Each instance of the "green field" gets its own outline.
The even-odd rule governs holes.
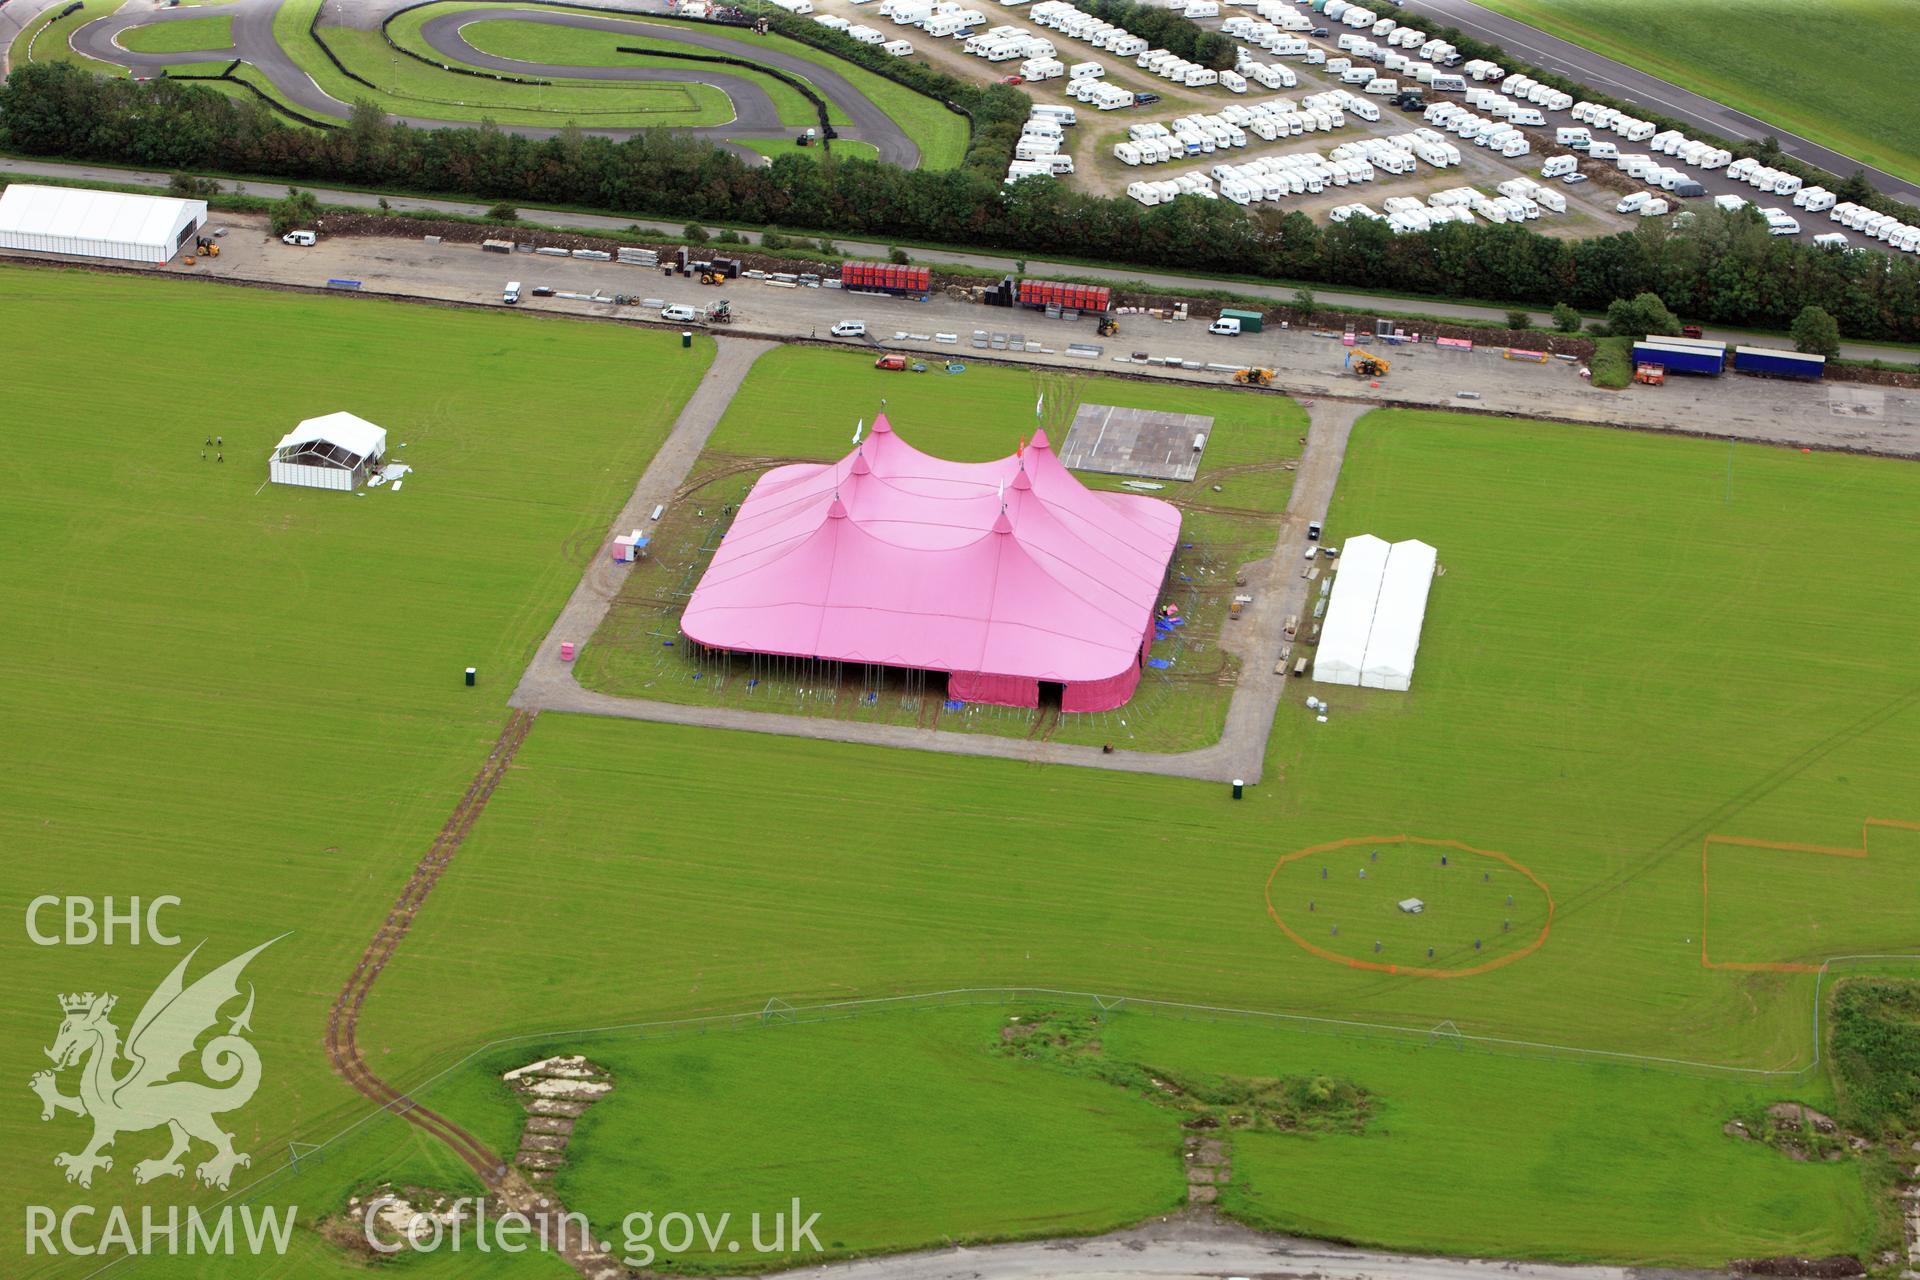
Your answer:
[[[385,1078],[509,1150],[520,1120],[496,1073],[547,1052],[587,1052],[620,1083],[580,1126],[559,1190],[610,1234],[628,1211],[765,1212],[800,1197],[829,1255],[1098,1230],[1170,1210],[1183,1199],[1182,1112],[1150,1078],[1197,1098],[1361,1097],[1352,1123],[1291,1132],[1258,1116],[1218,1131],[1232,1151],[1221,1207],[1251,1224],[1402,1249],[1716,1267],[1732,1256],[1868,1254],[1888,1241],[1867,1162],[1799,1162],[1720,1128],[1781,1098],[1832,1107],[1834,1087],[1808,1065],[1809,973],[1704,968],[1702,920],[1728,960],[1805,963],[1842,949],[1920,950],[1910,899],[1920,833],[1863,820],[1911,821],[1920,691],[1912,672],[1920,473],[1907,463],[1439,413],[1375,412],[1355,427],[1326,534],[1428,539],[1441,559],[1411,693],[1327,688],[1328,724],[1284,701],[1263,782],[1237,803],[1217,784],[553,713],[543,713],[365,1006],[359,1044]],[[211,963],[288,930],[248,971],[268,1086],[226,1122],[266,1176],[293,1140],[324,1145],[251,1196],[315,1220],[382,1181],[466,1192],[471,1175],[394,1116],[370,1121],[319,1047],[333,996],[500,732],[507,694],[710,356],[666,334],[532,316],[252,292],[204,283],[0,269],[0,301],[41,321],[15,338],[11,404],[57,430],[18,433],[0,601],[23,624],[0,631],[0,823],[7,899],[179,895],[168,922]],[[888,376],[846,353],[781,348],[755,365],[701,461],[835,454],[881,395],[898,430],[930,452],[985,459],[1031,428],[1034,401],[1148,403],[1218,414],[1209,468],[1293,457],[1302,411],[1284,398],[998,370]],[[1382,893],[1429,896],[1432,927],[1506,908],[1494,877],[1460,886],[1386,839],[1400,834],[1502,852],[1531,871],[1557,904],[1548,941],[1497,970],[1443,981],[1353,969],[1295,946],[1268,916],[1268,881],[1290,851],[1371,836],[1342,855]],[[1335,1018],[1326,1022],[1124,1011],[1071,1053],[1021,1055],[1011,1021],[1090,1007],[1066,996],[676,1036],[575,1030],[824,1000],[1037,986]],[[39,948],[12,934],[3,1070],[23,1082],[56,1032],[59,991],[114,990],[122,1028],[178,955],[158,947]],[[344,407],[387,425],[408,484],[355,497],[264,486],[264,454],[292,421]],[[162,1139],[128,1132],[90,1194],[64,1184],[50,1155],[79,1145],[76,1117],[43,1124],[24,1090],[0,1120],[12,1203],[217,1201],[171,1180],[135,1191],[127,1168]],[[307,1228],[283,1261],[146,1263],[140,1274],[302,1277],[367,1269]],[[1272,467],[1226,472],[1204,501],[1270,533],[1291,476]],[[566,1276],[549,1258],[460,1255],[397,1263],[420,1276]],[[285,341],[222,347],[216,371],[151,333],[272,331]],[[1688,1060],[1747,1072],[1498,1047],[1481,1036]],[[75,352],[100,350],[117,363],[75,395]],[[7,1274],[84,1275],[94,1261],[30,1259]],[[1346,879],[1330,905],[1383,914]],[[17,1260],[19,1218],[0,1230],[0,1254]],[[1739,841],[1865,850],[1858,858]],[[693,1253],[676,1270],[735,1266]]]
[[[1920,7],[1869,0],[1830,0],[1814,5],[1781,0],[1729,0],[1703,7],[1676,6],[1657,0],[1483,0],[1487,7],[1655,75],[1908,181],[1920,180],[1920,105],[1903,88],[1909,70],[1904,52],[1920,41]]]
[[[0,786],[5,895],[17,918],[36,894],[180,896],[169,920],[188,946],[208,940],[195,972],[289,929],[247,972],[260,991],[253,1024],[268,1074],[258,1101],[224,1119],[261,1173],[277,1166],[288,1138],[316,1142],[367,1109],[331,1073],[317,1047],[328,1007],[360,950],[497,735],[513,678],[573,586],[583,559],[706,365],[710,347],[684,353],[670,335],[559,320],[266,293],[196,283],[0,268],[0,308],[37,319],[12,333],[11,407],[60,430],[15,433],[20,469],[0,517],[7,566],[0,592],[11,625],[0,638],[0,721],[9,726]],[[57,991],[114,990],[123,1029],[178,956],[154,947],[35,948],[17,925],[8,934],[6,1074],[24,1083],[58,1028]],[[418,468],[403,490],[364,497],[263,486],[267,451],[297,420],[347,407],[387,425],[394,454]],[[8,1203],[71,1204],[52,1155],[84,1141],[73,1116],[45,1126],[27,1094],[0,1119],[7,1145],[33,1154],[8,1166]],[[216,366],[148,338],[170,331],[285,334],[287,341],[221,345]],[[132,1191],[128,1169],[165,1135],[128,1133],[91,1194],[113,1204]],[[123,363],[75,398],[75,351],[118,350]],[[528,431],[524,405],[536,385],[544,406],[579,422],[565,433]],[[0,1227],[1,1270],[18,1275],[20,1216]],[[403,1128],[369,1142],[397,1160],[418,1148]],[[146,1190],[176,1200],[194,1190],[167,1181]],[[478,690],[461,687],[467,664],[483,672]],[[419,352],[431,349],[436,377],[422,378]]]
[[[978,365],[959,376],[935,372],[905,376],[873,369],[870,356],[795,346],[763,356],[727,410],[694,474],[712,478],[694,503],[681,503],[656,532],[651,561],[635,567],[613,611],[582,655],[579,678],[590,687],[625,696],[936,727],[1148,750],[1193,750],[1217,741],[1238,666],[1218,643],[1237,566],[1270,555],[1290,489],[1306,413],[1289,398],[1251,393]],[[1148,670],[1133,701],[1117,711],[1063,716],[1038,726],[1031,711],[983,706],[947,709],[913,685],[882,691],[871,704],[852,686],[827,699],[810,676],[781,682],[742,665],[724,670],[689,661],[685,647],[670,643],[689,578],[710,552],[724,505],[739,503],[770,459],[833,459],[848,450],[855,423],[821,417],[819,405],[843,406],[846,416],[871,420],[883,404],[901,436],[935,455],[971,461],[1007,456],[1035,426],[1035,402],[1044,400],[1048,433],[1061,443],[1081,402],[1206,415],[1215,419],[1202,469],[1192,484],[1171,483],[1158,496],[1188,505],[1169,592],[1189,621],[1174,637],[1156,645],[1154,656],[1173,665]],[[1122,477],[1087,475],[1093,486],[1120,491]]]
[[[126,49],[141,53],[170,53],[228,49],[233,46],[232,17],[223,15],[187,19],[130,28],[119,35],[119,41]]]
[[[545,719],[418,927],[434,943],[401,953],[368,1011],[369,1042],[400,1070],[445,1063],[463,1016],[434,997],[481,979],[498,949],[540,955],[546,971],[600,975],[556,1012],[553,993],[501,991],[491,1001],[500,1034],[757,1006],[765,1002],[993,985],[1041,985],[1327,1015],[1773,1069],[1807,1064],[1807,976],[1708,971],[1699,960],[1701,839],[1708,833],[1838,843],[1857,838],[1863,814],[1901,809],[1920,724],[1903,654],[1920,590],[1888,569],[1920,551],[1905,512],[1920,493],[1920,475],[1900,463],[1433,414],[1375,413],[1357,428],[1328,530],[1333,539],[1361,530],[1432,539],[1448,572],[1436,585],[1412,695],[1333,689],[1331,723],[1319,726],[1292,700],[1281,711],[1266,784],[1237,806],[1214,786],[623,722]],[[1823,1099],[1826,1084],[1800,1075],[1752,1087],[1629,1069],[1597,1085],[1542,1076],[1569,1066],[1505,1057],[1449,1110],[1407,1070],[1349,1044],[1342,1074],[1375,1082],[1413,1142],[1313,1151],[1315,1166],[1285,1145],[1245,1156],[1249,1188],[1234,1208],[1253,1220],[1389,1243],[1601,1258],[1690,1260],[1785,1248],[1864,1248],[1872,1220],[1856,1170],[1727,1172],[1760,1153],[1726,1148],[1718,1120],[1763,1094]],[[1312,842],[1399,832],[1461,841],[1524,861],[1559,904],[1551,939],[1534,954],[1480,977],[1442,982],[1351,971],[1294,947],[1265,914],[1262,886],[1281,855]],[[1404,1224],[1337,1176],[1337,1156],[1431,1189]],[[1654,1189],[1615,1216],[1581,1221],[1557,1191],[1632,1178]],[[1787,502],[1853,553],[1806,566],[1801,548],[1776,534]],[[1794,610],[1791,679],[1781,679],[1781,614],[1772,592],[1817,571],[1820,608]],[[753,411],[715,436],[756,452],[792,443],[792,429]],[[1487,1109],[1540,1091],[1544,1111],[1531,1131],[1486,1130]],[[1741,906],[1771,926],[1798,914],[1761,884]],[[1512,1157],[1456,1179],[1466,1141]],[[625,1171],[598,1188],[583,1165],[582,1196],[639,1195]],[[529,864],[572,893],[528,897],[521,869]],[[888,411],[908,431],[910,379],[894,379]],[[965,431],[931,429],[928,448],[962,453]],[[1013,1229],[986,1217],[949,1226],[963,1235]],[[836,450],[839,430],[822,423],[812,453]],[[1592,1088],[1595,1110],[1571,1113],[1562,1100]],[[864,1169],[878,1152],[861,1142],[846,1158]],[[1309,1202],[1295,1177],[1324,1183]]]

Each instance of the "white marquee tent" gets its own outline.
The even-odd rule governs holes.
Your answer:
[[[1360,681],[1364,687],[1403,691],[1409,689],[1437,558],[1437,550],[1421,541],[1410,540],[1393,544],[1382,581]]]
[[[1345,542],[1312,674],[1319,682],[1405,691],[1409,689],[1437,556],[1434,547],[1414,539],[1389,545],[1373,535],[1356,535]]]
[[[270,479],[273,483],[347,491],[357,488],[381,462],[387,449],[387,431],[350,413],[338,412],[304,421],[282,438],[270,456]]]
[[[1348,539],[1343,547],[1313,668],[1313,678],[1324,683],[1358,685],[1361,681],[1368,639],[1391,544],[1377,537],[1363,534]]]
[[[0,248],[155,264],[168,262],[207,221],[208,207],[205,201],[15,183],[0,191]]]

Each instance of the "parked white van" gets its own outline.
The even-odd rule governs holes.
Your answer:
[[[690,323],[698,319],[698,313],[695,307],[683,304],[673,304],[663,308],[661,312],[661,318],[669,322]]]

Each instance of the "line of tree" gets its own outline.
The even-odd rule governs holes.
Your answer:
[[[1649,291],[1682,317],[1711,323],[1783,330],[1810,304],[1826,310],[1849,337],[1920,342],[1920,262],[1909,256],[1822,249],[1770,235],[1750,209],[1732,215],[1706,208],[1682,229],[1657,218],[1616,234],[1574,241],[1542,236],[1521,225],[1450,225],[1424,234],[1394,235],[1380,222],[1358,219],[1324,228],[1299,211],[1185,197],[1150,209],[1128,199],[1095,196],[1042,178],[1004,187],[995,173],[914,171],[848,158],[826,167],[792,154],[758,167],[684,134],[654,129],[620,142],[570,131],[538,140],[492,128],[421,130],[387,122],[371,104],[359,105],[345,128],[324,132],[285,126],[259,105],[186,84],[103,79],[59,63],[21,66],[0,89],[0,144],[18,152],[153,167],[466,196],[516,205],[576,205],[618,213],[771,226],[998,250],[1020,257],[1051,254],[1159,269],[1270,278],[1548,308],[1563,302],[1590,312]]]

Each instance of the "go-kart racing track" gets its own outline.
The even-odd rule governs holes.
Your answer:
[[[845,114],[850,124],[835,127],[838,138],[872,144],[883,162],[910,168],[919,165],[919,149],[892,118],[833,69],[772,47],[743,50],[741,42],[685,24],[669,26],[644,21],[645,12],[666,12],[665,3],[643,0],[632,19],[550,11],[532,7],[453,12],[431,19],[420,29],[423,41],[449,62],[532,79],[594,80],[633,83],[701,83],[723,90],[736,112],[732,123],[676,130],[724,145],[742,139],[792,139],[797,129],[781,122],[775,105],[759,82],[709,63],[675,67],[610,67],[526,62],[484,53],[468,42],[464,31],[475,24],[507,20],[606,31],[643,41],[649,38],[699,47],[727,57],[747,54],[764,65],[804,79]],[[237,58],[257,68],[295,108],[310,115],[345,119],[352,106],[323,91],[274,39],[274,19],[284,0],[236,0],[219,8],[219,16],[232,16],[234,45],[226,49],[176,53],[136,53],[121,46],[119,36],[129,29],[209,16],[206,8],[152,9],[137,3],[79,28],[70,41],[78,54],[124,67],[136,76],[158,75],[162,68],[190,63],[223,65]],[[329,6],[323,13],[372,30],[404,4],[383,2],[371,5]],[[558,127],[502,125],[503,130],[539,138],[559,134]],[[393,116],[394,120],[425,128],[470,124],[423,117]],[[583,132],[618,138],[631,137],[642,128],[584,128]],[[757,162],[761,155],[744,147],[730,147]]]

